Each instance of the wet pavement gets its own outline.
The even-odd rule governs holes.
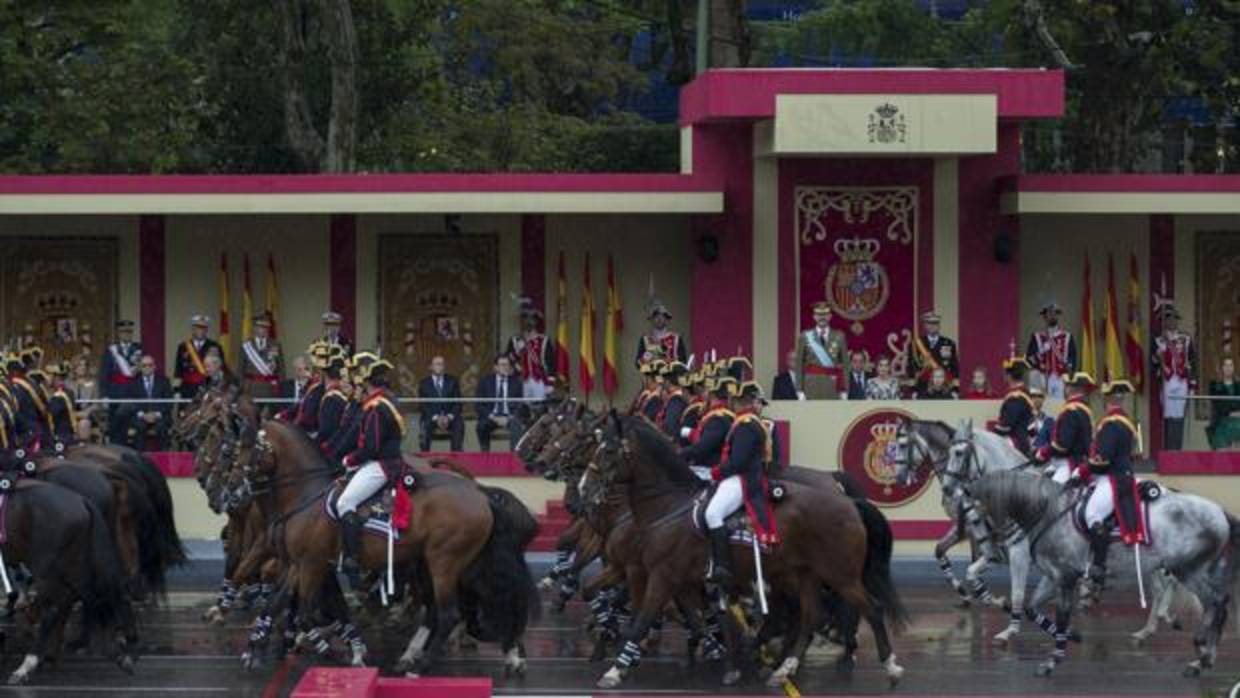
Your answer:
[[[847,674],[835,670],[833,647],[814,647],[795,682],[803,695],[885,694],[906,695],[1225,695],[1240,675],[1240,640],[1231,626],[1221,648],[1219,666],[1201,679],[1184,679],[1179,674],[1191,651],[1189,634],[1166,629],[1140,649],[1133,646],[1128,635],[1145,621],[1132,591],[1113,589],[1106,607],[1079,620],[1085,643],[1069,647],[1070,658],[1050,680],[1033,677],[1034,666],[1050,652],[1050,639],[1028,626],[1007,651],[992,646],[990,637],[1005,626],[1005,616],[996,610],[962,610],[950,607],[952,596],[945,584],[919,573],[900,588],[914,618],[910,629],[896,640],[898,658],[908,671],[903,682],[892,691],[878,665],[868,631],[863,631],[859,667]],[[170,593],[168,607],[143,612],[144,653],[133,676],[127,676],[104,659],[70,656],[58,665],[39,669],[30,686],[0,690],[0,695],[59,696],[250,696],[268,698],[286,695],[312,659],[298,656],[246,674],[237,659],[247,637],[246,616],[235,613],[223,627],[208,627],[198,618],[214,599],[205,580],[190,578]],[[504,679],[497,647],[485,645],[477,651],[458,652],[445,663],[442,674],[494,677],[496,694],[575,695],[599,693],[591,687],[608,665],[588,662],[591,645],[582,628],[585,608],[576,602],[559,615],[546,610],[526,636],[531,668],[524,679]],[[722,693],[716,667],[706,664],[687,670],[683,658],[684,636],[671,625],[661,640],[660,653],[646,658],[624,689],[634,693]],[[408,630],[371,625],[365,633],[373,651],[389,664],[408,638]],[[753,681],[731,692],[741,695],[784,694]],[[21,658],[12,642],[2,664],[6,675]]]

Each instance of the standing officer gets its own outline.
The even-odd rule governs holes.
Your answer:
[[[346,357],[351,357],[353,352],[353,346],[350,339],[341,332],[342,316],[339,312],[330,310],[322,314],[323,334],[321,341],[330,346],[339,346]]]
[[[556,347],[539,328],[543,318],[543,313],[535,307],[531,298],[522,297],[518,298],[521,332],[509,339],[505,351],[523,383],[523,397],[542,399],[547,396],[550,376],[555,375]]]
[[[1155,338],[1151,358],[1155,374],[1161,381],[1160,394],[1163,408],[1164,422],[1165,448],[1169,450],[1180,450],[1183,444],[1184,419],[1188,402],[1187,398],[1195,389],[1196,348],[1191,335],[1181,330],[1179,324],[1181,317],[1177,309],[1169,304],[1164,307],[1162,318],[1163,332]]]
[[[201,386],[207,381],[208,373],[205,363],[206,356],[213,351],[219,354],[222,363],[223,351],[219,344],[206,336],[210,323],[206,316],[199,314],[191,317],[191,336],[178,345],[175,359],[174,376],[178,381],[177,391],[180,398],[192,400],[196,397]]]
[[[677,361],[684,363],[688,362],[688,347],[681,335],[668,328],[673,316],[669,309],[658,300],[651,300],[647,317],[651,324],[651,331],[640,338],[634,365],[639,367],[645,363],[660,359],[669,363]]]
[[[1043,329],[1032,334],[1028,343],[1026,353],[1031,368],[1042,373],[1046,380],[1046,393],[1053,398],[1060,399],[1064,397],[1063,376],[1075,374],[1078,364],[1076,343],[1072,335],[1061,326],[1062,309],[1057,303],[1049,302],[1041,309],[1040,314],[1045,325]]]
[[[799,382],[808,399],[836,399],[842,383],[842,371],[847,351],[847,342],[842,332],[830,328],[832,313],[830,305],[824,300],[813,305],[814,326],[800,333],[797,338],[796,349]]]
[[[933,311],[927,311],[921,315],[923,332],[915,338],[913,348],[908,358],[908,377],[914,384],[914,389],[917,394],[924,394],[934,369],[941,368],[946,372],[948,383],[957,387],[960,374],[957,345],[953,340],[940,334],[941,317]]]
[[[143,353],[142,343],[133,340],[134,322],[130,320],[120,320],[115,324],[117,341],[107,347],[100,361],[100,371],[98,380],[99,390],[104,398],[121,398],[127,391],[126,387],[137,378],[140,360]]]
[[[246,387],[252,398],[275,398],[278,392],[282,374],[282,352],[279,342],[269,337],[271,322],[267,314],[260,314],[253,319],[253,336],[242,344],[243,375]]]

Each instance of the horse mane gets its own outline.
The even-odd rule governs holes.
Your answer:
[[[1000,525],[1010,520],[1015,521],[1027,530],[1046,516],[1062,492],[1062,486],[1049,479],[1033,472],[1010,471],[996,471],[983,476],[969,485],[969,493],[982,502],[988,514]]]
[[[698,489],[702,486],[702,482],[679,456],[671,440],[664,434],[643,418],[630,416],[624,418],[622,423],[626,433],[632,435],[641,451],[650,458],[650,462],[665,474],[672,484],[680,487]]]
[[[428,464],[432,469],[448,471],[465,479],[472,481],[476,479],[474,475],[461,464],[454,460],[442,457],[438,457],[428,460]]]
[[[302,430],[284,422],[276,420],[267,420],[263,427],[271,440],[274,436],[273,447],[277,446],[277,442],[283,442],[283,447],[289,449],[289,455],[296,458],[297,462],[306,464],[310,467],[317,465],[325,464],[326,460],[322,453]]]

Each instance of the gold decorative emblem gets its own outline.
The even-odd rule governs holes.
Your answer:
[[[872,424],[869,430],[871,438],[864,452],[864,468],[871,480],[880,485],[884,494],[889,496],[893,493],[896,482],[896,437],[898,429],[898,423],[894,421],[885,421]]]
[[[864,329],[862,322],[877,315],[885,306],[890,293],[890,282],[885,268],[875,259],[881,248],[881,242],[872,238],[841,238],[834,243],[834,250],[840,260],[829,269],[825,282],[825,297],[836,314],[852,322],[851,328],[854,334],[861,335]]]
[[[869,142],[885,144],[906,142],[906,128],[904,115],[899,113],[898,107],[889,103],[885,103],[875,108],[874,112],[869,115],[867,131]]]

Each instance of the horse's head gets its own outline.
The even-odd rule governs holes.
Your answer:
[[[518,458],[525,464],[527,471],[532,472],[541,472],[540,464],[537,460],[537,456],[551,438],[554,430],[560,419],[560,410],[542,408],[539,414],[524,432],[518,441],[514,450]]]
[[[270,430],[265,429],[249,430],[242,437],[234,472],[236,476],[231,485],[237,507],[247,503],[254,497],[271,490],[277,476],[277,466]]]
[[[895,443],[896,447],[894,461],[896,467],[895,480],[902,486],[906,486],[910,483],[915,466],[925,457],[924,442],[915,431],[912,420],[907,417],[902,417],[897,428]]]
[[[941,475],[943,491],[949,497],[954,495],[959,487],[972,481],[982,474],[979,467],[974,439],[972,419],[961,419],[959,425],[953,435],[947,464]]]
[[[584,504],[591,508],[599,507],[606,502],[609,491],[614,484],[624,483],[631,480],[631,460],[633,449],[621,418],[613,408],[606,416],[603,422],[594,432],[595,447],[578,482],[578,489]]]

